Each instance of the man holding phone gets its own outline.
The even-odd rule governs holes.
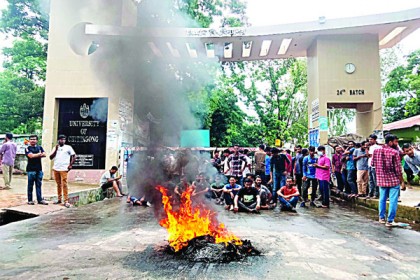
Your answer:
[[[54,204],[61,204],[62,202],[63,192],[64,194],[64,206],[68,208],[70,207],[68,200],[68,191],[67,178],[68,172],[72,169],[72,165],[74,164],[76,156],[75,152],[71,146],[66,144],[66,136],[62,134],[58,136],[58,143],[55,147],[50,155],[50,160],[54,160],[53,171],[55,180],[57,184],[57,195],[58,199]]]
[[[121,175],[117,177],[116,176],[116,172],[118,171],[118,167],[114,166],[112,166],[110,170],[105,172],[101,177],[100,182],[101,187],[104,192],[108,189],[112,187],[115,191],[117,195],[117,197],[122,197],[123,195],[121,192],[122,188],[120,180],[122,177]]]

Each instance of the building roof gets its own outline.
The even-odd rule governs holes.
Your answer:
[[[394,122],[388,124],[384,124],[383,129],[384,130],[389,130],[387,131],[394,130],[408,128],[416,126],[420,126],[420,115],[418,115],[413,117],[412,117],[402,120]]]
[[[380,49],[392,47],[420,27],[420,8],[396,12],[356,17],[333,19],[327,19],[321,18],[317,21],[305,22],[280,25],[214,29],[210,28],[144,28],[140,26],[134,27],[87,24],[85,28],[85,37],[96,42],[104,40],[119,40],[123,39],[130,40],[137,46],[139,51],[143,50],[143,56],[158,56],[179,58],[216,57],[223,61],[237,61],[275,59],[293,57],[305,57],[308,49],[317,37],[331,35],[374,34],[378,36]],[[141,37],[141,43],[137,43]]]

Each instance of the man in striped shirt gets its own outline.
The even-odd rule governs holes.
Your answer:
[[[372,164],[375,168],[376,172],[377,185],[379,186],[380,195],[379,206],[379,222],[384,224],[389,227],[398,225],[394,221],[397,212],[399,191],[401,185],[401,190],[405,190],[404,178],[403,180],[401,161],[399,153],[396,149],[398,146],[398,140],[396,136],[390,134],[385,137],[385,145],[381,148],[374,150],[372,158]],[[388,219],[385,220],[386,203],[388,196],[389,200]]]

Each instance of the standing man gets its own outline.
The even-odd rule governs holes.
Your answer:
[[[401,161],[399,153],[396,149],[398,145],[398,140],[394,135],[390,134],[385,137],[385,145],[381,148],[374,151],[372,158],[372,164],[375,168],[377,177],[377,183],[379,187],[380,196],[379,205],[379,222],[384,224],[388,227],[396,226],[398,224],[393,221],[397,213],[399,190],[401,185],[401,190],[405,191],[405,186],[402,171]],[[385,219],[386,203],[389,197],[389,203],[388,216],[387,220]]]
[[[366,197],[367,192],[367,188],[369,179],[368,174],[368,151],[369,147],[367,141],[363,141],[361,144],[361,148],[354,151],[354,161],[356,162],[357,172],[358,197]]]
[[[42,192],[41,190],[43,175],[41,160],[41,158],[46,157],[46,153],[42,147],[37,145],[38,139],[38,135],[31,135],[29,138],[30,145],[25,149],[25,153],[28,159],[27,168],[26,168],[28,179],[28,205],[34,205],[33,196],[33,188],[34,182],[36,187],[36,195],[38,204],[45,205],[49,204],[42,197]]]
[[[255,175],[260,177],[263,178],[265,174],[265,160],[266,154],[264,151],[265,145],[261,144],[261,146],[260,144],[257,153],[256,151],[254,156],[255,158]]]
[[[266,147],[265,152],[266,152],[265,161],[265,175],[263,180],[263,184],[267,184],[267,188],[270,176],[270,169],[271,153],[271,149],[270,147]]]
[[[368,198],[374,198],[374,199],[379,197],[379,189],[377,185],[376,178],[376,173],[375,168],[372,164],[372,158],[373,152],[377,149],[381,148],[381,146],[377,144],[377,137],[374,133],[369,136],[369,143],[370,145],[368,153],[369,155],[368,163],[369,183],[369,193]]]
[[[329,208],[330,201],[329,200],[330,188],[329,190],[330,173],[331,163],[330,159],[326,156],[326,150],[324,146],[320,146],[317,148],[319,155],[319,157],[317,163],[312,164],[316,169],[316,178],[318,179],[320,191],[322,195],[322,208]]]
[[[64,206],[68,208],[71,206],[68,202],[68,192],[67,177],[68,173],[72,168],[75,161],[76,155],[73,149],[70,145],[66,145],[66,135],[58,135],[58,143],[53,150],[49,157],[51,161],[54,159],[53,169],[55,180],[57,184],[57,195],[58,199],[54,204],[62,204],[62,198],[64,192]]]
[[[337,187],[340,192],[344,192],[344,183],[345,179],[343,179],[343,175],[342,171],[343,165],[342,159],[343,155],[343,148],[340,146],[336,146],[335,149],[335,153],[332,158],[332,170],[337,180]]]
[[[14,165],[16,154],[17,149],[17,145],[13,142],[13,136],[11,133],[7,133],[5,139],[5,141],[2,146],[0,150],[0,162],[2,162],[2,170],[4,179],[5,187],[1,187],[0,189],[2,189],[6,190],[11,189],[11,183]]]
[[[239,153],[239,148],[238,144],[233,146],[234,150],[234,153],[229,156],[228,159],[228,168],[225,172],[226,175],[231,169],[231,176],[234,176],[236,180],[240,185],[242,182],[242,175],[244,170],[243,166],[247,164],[247,162],[245,156]]]
[[[294,173],[295,180],[298,190],[301,195],[302,192],[302,176],[303,178],[302,169],[302,160],[303,162],[302,156],[303,158],[302,151],[302,147],[301,145],[297,145],[295,148],[295,151],[296,155],[294,158],[293,175]]]
[[[344,153],[347,157],[346,170],[347,168],[347,181],[351,189],[351,193],[348,197],[353,197],[357,196],[356,174],[356,167],[354,161],[354,155],[353,155],[355,148],[355,144],[353,141],[349,141],[349,145],[345,152]]]
[[[316,173],[316,169],[314,165],[315,164],[317,163],[317,159],[315,156],[315,147],[311,145],[308,149],[309,151],[309,155],[304,157],[303,162],[303,179],[302,177],[303,183],[303,201],[300,206],[301,207],[306,207],[305,203],[309,201],[308,198],[308,191],[310,186],[312,188],[311,197],[311,201],[310,205],[312,206],[316,206],[314,202],[316,195],[318,184],[315,173]]]
[[[273,201],[273,206],[275,207],[277,203],[278,196],[277,192],[281,187],[286,185],[287,168],[287,164],[292,164],[284,153],[280,153],[281,151],[277,148],[271,149],[272,155],[270,162],[270,179],[269,183],[273,183],[272,197]]]

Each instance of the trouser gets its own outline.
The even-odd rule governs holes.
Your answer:
[[[64,202],[68,202],[68,186],[67,181],[68,171],[59,171],[53,170],[54,174],[54,176],[57,186],[57,193],[58,201],[63,201],[62,199],[64,193]]]
[[[337,180],[337,186],[338,190],[343,191],[344,189],[344,185],[343,176],[341,172],[335,171],[334,173]]]
[[[29,171],[27,172],[28,180],[28,187],[27,191],[28,199],[29,202],[33,201],[33,186],[35,182],[36,189],[36,193],[37,201],[40,202],[43,200],[42,196],[41,185],[42,187],[43,172],[41,171]]]
[[[367,193],[368,182],[369,178],[368,174],[368,170],[357,170],[357,179],[358,193],[361,194],[366,195]]]
[[[380,219],[385,219],[386,206],[387,198],[389,197],[388,219],[388,222],[393,222],[396,215],[397,210],[398,206],[398,197],[400,188],[400,184],[396,186],[390,187],[380,187],[379,189],[380,193],[379,200],[379,215]]]
[[[329,202],[330,196],[329,181],[325,180],[319,180],[319,187],[322,198],[322,205],[327,206],[329,207],[330,201]]]
[[[295,174],[296,182],[295,182],[298,189],[300,195],[302,195],[302,179],[303,175],[301,174]]]
[[[238,207],[239,211],[243,211],[248,212],[254,210],[256,210],[257,202],[251,203],[253,204],[246,206],[248,205],[245,205],[242,201],[238,201]]]
[[[3,176],[6,189],[7,187],[8,189],[11,185],[12,176],[13,170],[13,166],[8,166],[10,165],[3,164],[2,166]]]
[[[357,186],[355,180],[356,182],[356,170],[354,169],[349,169],[351,170],[347,170],[347,180],[349,185],[351,189],[351,193],[353,194],[357,194]]]
[[[232,205],[234,204],[233,199],[231,195],[231,193],[225,192],[223,195],[225,202],[226,205]]]
[[[279,197],[279,202],[281,203],[282,207],[284,207],[288,209],[291,209],[292,207],[296,207],[297,203],[299,199],[296,195],[295,197],[293,197],[288,201],[282,197]]]
[[[377,186],[376,175],[376,171],[374,167],[370,167],[368,168],[369,176],[369,190],[370,188],[369,194],[370,196],[374,196],[379,197],[379,187]]]
[[[308,191],[310,186],[312,188],[311,195],[311,201],[314,201],[316,197],[317,187],[318,187],[318,183],[317,179],[313,178],[307,178],[307,179],[303,184],[303,197],[304,201],[307,201],[308,199]]]
[[[348,173],[347,169],[343,169],[342,172],[342,176],[344,187],[345,192],[346,194],[350,194],[351,192],[351,188],[347,179]]]
[[[277,192],[281,187],[286,185],[286,176],[282,174],[277,173],[273,173],[273,188],[272,192],[273,198],[272,198],[274,203],[278,202],[277,201],[278,196]]]

